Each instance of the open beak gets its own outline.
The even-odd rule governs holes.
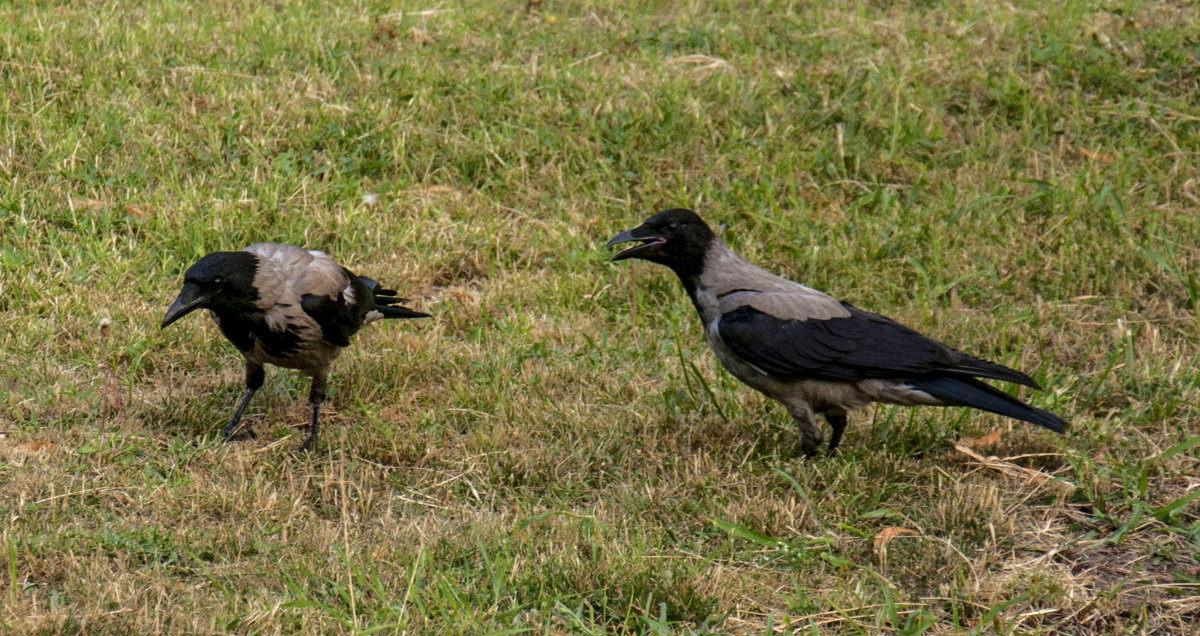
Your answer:
[[[629,242],[638,241],[640,244],[620,252],[611,258],[611,262],[631,258],[648,256],[664,243],[665,239],[644,228],[644,225],[629,230],[622,232],[606,243],[607,247]]]
[[[185,285],[164,316],[161,327],[165,328],[180,318],[199,308],[208,301],[209,297],[202,294],[197,286],[189,283]]]

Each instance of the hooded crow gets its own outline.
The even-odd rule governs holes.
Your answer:
[[[298,370],[312,378],[309,397],[313,415],[308,435],[298,450],[310,449],[318,436],[318,411],[325,398],[330,365],[363,326],[384,318],[405,319],[429,316],[402,306],[396,291],[381,288],[375,280],[353,274],[323,253],[276,243],[257,243],[237,252],[215,252],[201,258],[186,271],[183,288],[164,316],[162,328],[198,309],[207,309],[225,337],[239,349],[246,362],[246,391],[223,435],[227,440],[235,431],[251,397],[264,384],[264,363]]]
[[[699,314],[709,346],[726,369],[744,383],[784,405],[798,424],[801,446],[807,455],[817,454],[823,438],[814,415],[820,412],[833,428],[828,450],[833,453],[843,436],[847,412],[873,402],[912,405],[967,406],[1026,421],[1062,434],[1066,423],[1051,412],[1031,407],[977,379],[1002,380],[1040,389],[1029,375],[956,351],[883,316],[863,311],[817,290],[774,275],[741,259],[692,211],[680,208],[659,212],[639,226],[614,236],[608,247],[633,241],[640,244],[614,255],[612,261],[639,258],[667,266],[677,274]]]

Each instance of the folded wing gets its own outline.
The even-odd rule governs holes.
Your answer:
[[[829,318],[796,319],[800,311],[783,317],[772,315],[748,304],[721,314],[718,325],[718,334],[732,352],[770,375],[787,380],[812,379],[835,381],[854,381],[876,378],[906,378],[942,374],[998,379],[1036,387],[1034,380],[1020,372],[958,352],[885,317],[858,309],[846,303],[841,303],[848,315]]]

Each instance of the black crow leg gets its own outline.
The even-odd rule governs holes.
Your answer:
[[[310,390],[309,399],[312,410],[312,417],[308,436],[301,445],[295,452],[295,454],[303,453],[312,449],[316,442],[319,430],[318,423],[319,409],[326,396],[327,376],[323,373],[314,377],[312,383]]]
[[[309,433],[304,442],[293,452],[296,456],[307,452],[313,448],[318,435],[318,420],[320,404],[314,402],[311,406],[312,410],[312,416]]]
[[[255,393],[263,384],[265,379],[265,374],[262,366],[253,364],[247,363],[246,372],[246,391],[238,405],[230,422],[222,432],[222,436],[227,442],[234,441],[233,433],[237,430],[241,418],[248,404]]]
[[[228,442],[234,441],[233,434],[238,427],[239,423],[244,411],[257,389],[248,387],[239,403],[231,420],[222,432],[222,437]]]
[[[822,434],[818,426],[814,412],[806,402],[799,400],[795,400],[785,405],[797,424],[801,447],[806,457],[812,457],[818,455],[822,442]]]
[[[842,438],[847,422],[847,416],[845,412],[833,412],[829,413],[825,413],[825,418],[832,428],[832,432],[827,453],[831,456],[836,455],[836,450]]]

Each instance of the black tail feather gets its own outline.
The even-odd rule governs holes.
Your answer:
[[[905,382],[911,387],[957,405],[972,407],[1041,426],[1057,433],[1063,433],[1067,423],[1053,413],[1024,404],[1011,396],[993,387],[973,378],[941,376]]]
[[[431,315],[400,306],[376,304],[374,310],[380,312],[384,318],[393,319],[409,319],[431,317]]]
[[[396,290],[383,288],[373,279],[363,276],[358,276],[371,291],[374,299],[373,309],[381,313],[384,318],[395,319],[407,319],[431,317],[431,315],[404,307],[401,303],[409,302],[407,298],[398,298]]]
[[[953,368],[945,370],[947,372],[972,377],[980,377],[1016,383],[1040,390],[1041,388],[1032,378],[1025,374],[1005,366],[955,351],[960,357],[955,363]]]

